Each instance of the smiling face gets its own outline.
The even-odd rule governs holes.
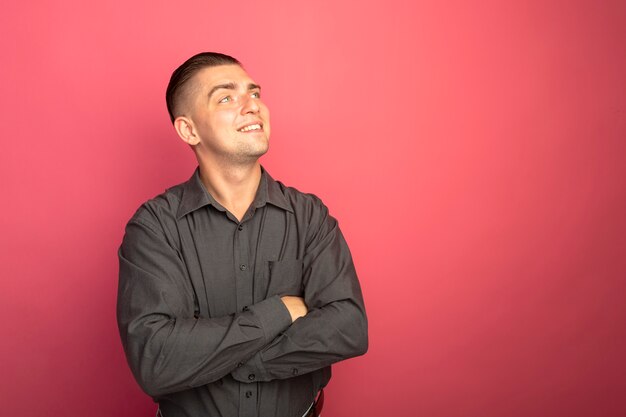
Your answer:
[[[181,138],[194,147],[199,158],[242,164],[254,162],[268,150],[270,130],[269,110],[261,100],[259,87],[239,65],[221,65],[202,69],[189,80],[182,113],[174,122],[176,128]]]

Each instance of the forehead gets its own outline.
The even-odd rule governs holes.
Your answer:
[[[219,66],[209,67],[201,69],[192,79],[195,88],[200,90],[207,91],[217,85],[228,83],[240,84],[244,86],[254,82],[252,79],[242,67],[238,65],[221,65]]]

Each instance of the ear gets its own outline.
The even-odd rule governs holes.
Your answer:
[[[200,138],[196,135],[195,127],[191,119],[184,116],[178,116],[174,121],[174,126],[180,138],[186,143],[192,146],[194,146],[200,143]]]

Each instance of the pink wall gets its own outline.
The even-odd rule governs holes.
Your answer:
[[[1,221],[0,282],[0,411],[5,416],[151,416],[155,405],[137,388],[126,365],[114,321],[118,248],[126,221],[142,201],[189,177],[195,165],[191,152],[176,138],[165,111],[164,92],[171,71],[190,55],[203,50],[219,50],[239,57],[262,86],[272,113],[272,149],[263,162],[275,178],[322,197],[339,220],[356,259],[370,318],[371,349],[366,356],[338,365],[328,391],[325,417],[372,416],[617,416],[626,414],[626,129],[626,3],[622,1],[417,2],[396,0],[295,2],[123,1],[84,2],[13,2],[0,12]]]

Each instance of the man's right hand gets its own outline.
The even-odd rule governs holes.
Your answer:
[[[295,296],[282,296],[281,299],[285,305],[287,309],[288,309],[292,319],[292,323],[298,318],[307,315],[308,309],[305,303],[303,298]]]

